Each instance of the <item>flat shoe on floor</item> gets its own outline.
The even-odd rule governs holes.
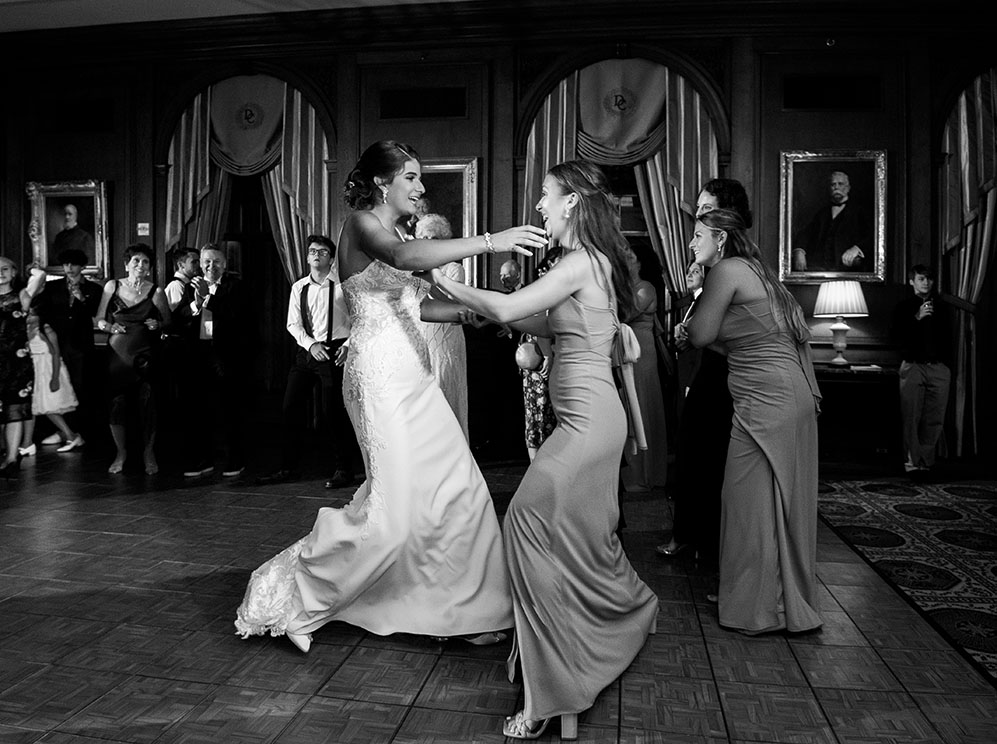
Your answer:
[[[477,646],[493,645],[504,641],[507,637],[506,633],[498,632],[488,632],[469,636],[457,636],[453,637],[433,636],[431,638],[434,642],[444,643],[450,640],[461,640]]]
[[[301,651],[306,654],[309,651],[312,639],[311,634],[296,634],[288,632],[286,634],[288,639]]]
[[[332,489],[344,487],[352,483],[353,479],[353,474],[341,470],[337,470],[330,479],[325,482],[325,488]]]
[[[85,443],[84,439],[79,434],[75,438],[67,442],[56,450],[59,453],[64,453],[69,452],[77,448],[82,447]]]
[[[673,547],[667,544],[666,544],[656,546],[656,552],[660,555],[667,557],[673,557],[685,550],[689,546],[686,544],[678,544]]]
[[[258,485],[269,485],[297,481],[300,475],[294,471],[284,469],[280,469],[271,473],[260,476],[254,481]]]
[[[28,457],[36,455],[37,451],[37,446],[33,443],[25,447],[19,447],[18,450],[19,455],[23,457]]]
[[[461,636],[460,639],[477,646],[493,645],[504,641],[507,637],[505,633],[499,632],[487,632],[472,636]]]

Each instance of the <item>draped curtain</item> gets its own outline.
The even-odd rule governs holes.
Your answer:
[[[297,90],[288,87],[284,98],[284,132],[281,161],[264,177],[264,194],[270,221],[287,279],[291,284],[305,273],[303,250],[305,240],[309,234],[330,235],[331,226],[329,177],[327,171],[328,149],[327,140],[314,110]]]
[[[642,59],[610,59],[588,66],[580,71],[578,89],[579,130],[578,135],[578,152],[580,156],[602,165],[628,165],[645,160],[661,149],[665,144],[667,120],[662,117],[662,110],[671,103],[667,86],[668,71],[664,66]]]
[[[672,294],[679,294],[685,291],[684,277],[689,256],[687,237],[691,232],[694,217],[684,211],[680,193],[668,180],[661,152],[652,158],[635,166],[639,197],[652,246],[661,261],[666,285]],[[661,300],[666,303],[664,309],[670,310],[671,298],[667,297]]]
[[[226,223],[233,176],[261,176],[264,182],[264,195],[275,240],[288,281],[292,282],[304,273],[303,240],[311,233],[329,235],[331,224],[329,184],[327,170],[328,144],[314,109],[297,90],[275,78],[264,75],[232,77],[215,84],[197,96],[183,114],[170,144],[166,239],[167,249],[179,244],[197,247],[221,239]]]
[[[554,164],[576,158],[578,72],[571,74],[561,81],[553,92],[546,98],[534,120],[527,142],[524,185],[521,207],[521,220],[523,224],[541,224],[535,208],[538,201],[543,180],[547,172]],[[527,281],[533,279],[536,263],[544,258],[546,250],[536,250],[533,257],[520,257],[524,276]]]
[[[946,158],[940,177],[942,243],[944,247],[943,271],[943,291],[955,298],[957,317],[954,377],[954,417],[956,432],[956,455],[974,454],[977,448],[978,374],[976,310],[995,249],[995,212],[997,205],[997,71],[996,67],[977,78],[960,96],[948,120],[943,135],[943,147]]]
[[[199,248],[205,244],[218,241],[225,229],[228,219],[232,182],[231,175],[212,164],[210,170],[212,187],[197,204],[194,211],[193,219],[188,223],[184,232],[185,240],[184,245]]]
[[[581,156],[603,165],[633,165],[641,204],[652,245],[662,265],[666,286],[674,293],[685,292],[684,277],[688,257],[687,246],[694,221],[696,199],[701,185],[718,173],[718,144],[712,120],[699,94],[685,78],[657,63],[638,58],[605,60],[567,76],[545,101],[536,118],[527,143],[526,173],[521,212],[524,223],[535,219],[534,205],[545,173],[553,163]],[[668,310],[672,299],[667,296],[661,300]]]
[[[197,218],[197,205],[211,192],[210,135],[210,88],[203,93],[197,95],[181,117],[171,141],[168,156],[169,170],[165,240],[167,250],[184,240],[186,227]],[[193,233],[197,232],[196,224]]]

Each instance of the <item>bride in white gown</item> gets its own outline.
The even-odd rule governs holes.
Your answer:
[[[310,533],[254,571],[234,624],[243,637],[260,634],[285,635],[303,651],[309,650],[312,632],[333,620],[345,621],[382,636],[398,632],[436,636],[476,636],[475,640],[496,640],[493,632],[513,626],[510,592],[498,523],[488,490],[456,419],[433,376],[420,321],[458,321],[461,306],[425,297],[424,283],[410,273],[488,251],[526,251],[544,245],[543,232],[532,225],[469,239],[402,241],[395,225],[414,214],[423,190],[419,157],[410,146],[383,140],[367,148],[347,182],[345,199],[354,210],[342,227],[337,260],[353,329],[344,375],[344,397],[364,458],[366,478],[346,508],[321,508]]]

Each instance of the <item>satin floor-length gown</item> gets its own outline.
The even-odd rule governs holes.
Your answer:
[[[589,709],[600,692],[617,678],[635,658],[655,624],[658,600],[629,564],[615,531],[619,517],[618,484],[621,455],[627,435],[627,420],[611,371],[610,353],[619,326],[614,309],[589,307],[571,297],[549,311],[548,319],[555,336],[550,394],[558,425],[538,451],[510,505],[504,523],[507,561],[512,582],[516,633],[507,671],[513,679],[517,657],[522,666],[526,718],[537,719],[580,712]]]
[[[366,479],[345,508],[320,508],[312,532],[255,571],[235,623],[240,634],[309,634],[332,620],[343,621],[383,636],[398,632],[436,636],[475,634],[509,628],[513,625],[508,575],[503,561],[501,533],[490,495],[456,418],[433,375],[421,326],[419,302],[426,290],[421,280],[376,260],[342,283],[351,321],[350,350],[344,374],[344,396],[364,459]]]
[[[719,624],[751,634],[777,630],[808,631],[822,625],[817,610],[816,552],[818,469],[817,407],[819,396],[808,344],[798,344],[792,334],[777,323],[769,299],[763,299],[729,307],[722,321],[718,340],[728,348],[728,381],[734,412],[723,485],[720,545]]]

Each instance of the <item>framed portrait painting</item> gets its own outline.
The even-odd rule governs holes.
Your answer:
[[[820,151],[785,151],[781,153],[780,222],[780,277],[783,281],[803,283],[845,278],[863,281],[885,281],[886,150],[825,150]]]
[[[67,249],[81,250],[86,257],[85,274],[107,277],[108,242],[106,185],[104,181],[86,180],[81,181],[49,183],[27,182],[26,189],[31,211],[31,219],[28,230],[33,249],[33,260],[51,274],[59,274],[63,272],[60,256]]]
[[[454,237],[469,237],[477,234],[478,209],[478,169],[477,158],[439,158],[422,160],[422,181],[425,188],[424,200],[426,213],[439,213],[449,221]],[[464,259],[465,282],[472,286],[480,286],[485,272],[482,255]]]

